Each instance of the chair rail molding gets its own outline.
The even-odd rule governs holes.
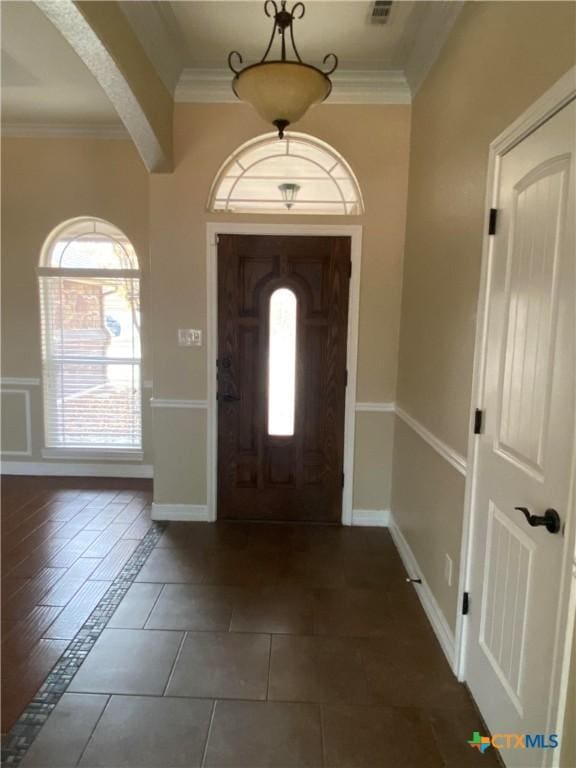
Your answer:
[[[179,399],[162,398],[150,398],[150,406],[153,408],[199,409],[208,409],[208,400]]]
[[[377,412],[394,413],[396,409],[395,403],[386,401],[382,402],[356,402],[355,407],[356,412]]]
[[[400,406],[396,405],[395,410],[398,417],[403,421],[437,452],[441,456],[462,475],[466,477],[467,471],[467,459],[461,454],[431,432],[423,425],[410,415]]]
[[[40,378],[16,377],[2,377],[0,380],[0,388],[9,387],[25,387],[38,386],[42,383]]]

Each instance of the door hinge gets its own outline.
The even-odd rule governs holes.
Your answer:
[[[345,475],[343,471],[341,474],[341,486],[343,489],[345,482]]]
[[[462,615],[467,615],[469,612],[469,595],[468,591],[463,593],[462,606]]]
[[[491,235],[496,235],[496,230],[498,213],[498,209],[491,208],[489,213],[488,234]]]
[[[344,386],[347,387],[348,385],[348,371],[346,368],[344,375]]]
[[[220,241],[220,237],[219,234],[216,234],[215,237],[215,244],[218,245]]]
[[[483,410],[476,408],[474,415],[474,426],[473,430],[474,434],[481,434],[483,429],[484,414]]]
[[[351,278],[352,274],[352,263],[350,260],[348,267],[348,275],[349,279]]]

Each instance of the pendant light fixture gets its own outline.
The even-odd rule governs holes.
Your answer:
[[[251,104],[261,117],[278,129],[279,138],[283,138],[285,128],[300,119],[310,107],[325,100],[331,92],[332,84],[329,77],[338,67],[338,59],[334,53],[327,54],[322,61],[325,65],[330,59],[332,66],[326,73],[312,65],[303,62],[295,45],[293,27],[294,20],[303,18],[306,9],[302,2],[297,2],[290,11],[286,9],[286,0],[281,0],[280,10],[275,0],[266,0],[264,7],[265,15],[273,19],[273,28],[268,46],[261,61],[238,71],[231,62],[235,56],[239,64],[244,63],[239,51],[232,51],[228,57],[228,64],[235,76],[231,86],[238,98]],[[280,58],[268,59],[277,33],[280,38]],[[287,32],[295,59],[287,58]]]
[[[278,188],[280,192],[286,208],[289,210],[293,207],[296,196],[300,189],[300,185],[293,183],[281,183]]]

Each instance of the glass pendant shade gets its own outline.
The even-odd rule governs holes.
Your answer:
[[[291,124],[300,119],[309,108],[323,101],[331,92],[331,81],[320,70],[302,63],[275,61],[255,65],[244,70],[235,77],[233,83],[234,92],[241,100],[250,104],[265,121],[276,125],[280,123]]]
[[[260,62],[238,70],[235,65],[244,63],[239,51],[232,51],[228,57],[228,64],[235,76],[232,83],[233,90],[238,98],[252,105],[260,116],[277,127],[280,139],[284,134],[284,129],[301,118],[309,108],[325,100],[331,92],[332,86],[329,76],[338,67],[338,59],[332,52],[324,57],[323,63],[331,62],[332,66],[325,72],[302,61],[295,44],[293,28],[294,19],[304,17],[305,8],[302,2],[297,2],[290,11],[286,7],[286,0],[281,0],[279,8],[275,0],[266,0],[264,7],[266,16],[274,18],[272,32],[268,46]],[[276,39],[280,39],[280,58],[267,59]],[[295,59],[289,59],[287,55],[287,45],[291,45]]]

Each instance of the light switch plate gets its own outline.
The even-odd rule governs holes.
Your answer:
[[[182,347],[197,346],[202,346],[202,331],[198,329],[178,329],[178,346]]]

